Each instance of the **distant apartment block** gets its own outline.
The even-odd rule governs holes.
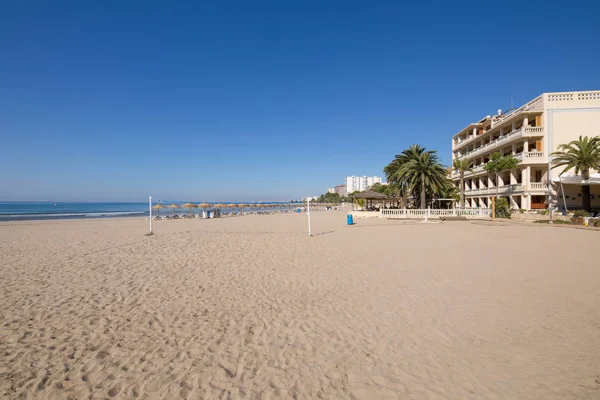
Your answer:
[[[340,185],[335,186],[334,191],[336,193],[341,196],[346,196],[347,194],[346,185],[344,184]]]
[[[335,193],[335,188],[328,188],[328,193],[332,193],[331,194]]]
[[[580,206],[580,187],[573,185],[563,185],[564,192],[559,199],[556,185],[552,186],[552,179],[563,171],[556,169],[550,169],[551,153],[557,150],[558,146],[576,139],[580,136],[593,136],[600,135],[600,91],[579,92],[544,93],[521,107],[503,112],[499,110],[498,115],[486,117],[475,123],[471,123],[452,137],[452,160],[465,158],[473,161],[473,171],[465,174],[465,191],[466,207],[473,208],[477,207],[486,208],[491,207],[491,199],[497,193],[508,200],[511,207],[515,209],[546,209],[550,203],[563,205],[563,196],[569,208]],[[497,182],[495,174],[489,174],[483,169],[494,152],[515,156],[520,162],[517,168],[500,173]],[[599,188],[592,187],[592,208],[600,207],[600,197]],[[459,184],[459,173],[453,170],[451,177],[455,184]]]
[[[372,187],[376,183],[382,183],[382,178],[377,176],[347,176],[346,179],[346,192],[351,193],[357,191],[363,191],[367,190]]]

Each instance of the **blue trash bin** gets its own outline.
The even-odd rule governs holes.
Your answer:
[[[347,225],[352,225],[354,224],[353,220],[353,216],[352,214],[348,214],[347,217]]]

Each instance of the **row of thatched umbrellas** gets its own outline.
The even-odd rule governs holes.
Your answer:
[[[199,204],[189,203],[182,204],[181,206],[174,203],[166,206],[159,203],[151,207],[157,210],[168,208],[173,209],[173,213],[175,214],[175,210],[179,208],[188,208],[191,215],[193,208],[202,208],[205,210],[209,208],[219,209],[224,208],[229,208],[233,209],[237,208],[241,209],[250,208],[291,208],[305,205],[302,203],[254,203],[240,204],[236,203],[226,204],[220,203],[216,204],[202,203]],[[320,206],[335,206],[335,204],[316,203],[311,205],[311,207]]]

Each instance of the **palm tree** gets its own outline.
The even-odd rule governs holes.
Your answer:
[[[469,159],[455,159],[453,162],[453,168],[459,172],[459,176],[460,182],[459,181],[460,199],[460,208],[463,209],[465,208],[464,189],[464,176],[466,172],[472,172],[473,161]]]
[[[406,188],[407,192],[413,192],[420,187],[420,208],[426,208],[426,195],[428,191],[431,193],[440,193],[447,183],[446,171],[439,161],[436,150],[430,151],[419,145],[412,145],[395,158],[389,165],[384,168],[388,181]]]
[[[592,138],[579,136],[579,140],[574,140],[566,144],[560,144],[557,151],[552,153],[553,158],[552,162],[553,168],[564,167],[563,173],[573,169],[576,175],[581,174],[582,181],[588,180],[591,169],[596,170],[600,170],[600,136],[590,137]],[[588,212],[591,210],[590,187],[584,184],[582,187],[582,208]]]

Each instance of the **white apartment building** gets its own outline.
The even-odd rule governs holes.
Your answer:
[[[367,190],[372,187],[376,183],[382,183],[382,178],[377,176],[347,176],[346,179],[346,193],[351,193],[355,191],[363,191]]]
[[[486,117],[475,123],[470,124],[452,137],[452,159],[467,158],[473,160],[473,171],[465,173],[465,196],[467,208],[487,208],[491,206],[491,198],[498,193],[502,197],[506,197],[513,209],[540,209],[547,208],[549,204],[561,206],[566,202],[568,207],[579,207],[581,203],[581,187],[576,185],[562,185],[562,192],[558,193],[561,185],[552,184],[552,179],[563,171],[557,169],[551,170],[551,153],[557,150],[558,146],[576,139],[580,136],[600,136],[600,91],[578,92],[544,93],[521,107],[503,113],[499,110],[498,115]],[[497,183],[495,174],[488,174],[483,168],[494,152],[515,156],[520,162],[516,169],[500,173]],[[600,208],[600,187],[591,187],[593,208]],[[459,173],[453,170],[451,177],[455,184],[459,185]]]

